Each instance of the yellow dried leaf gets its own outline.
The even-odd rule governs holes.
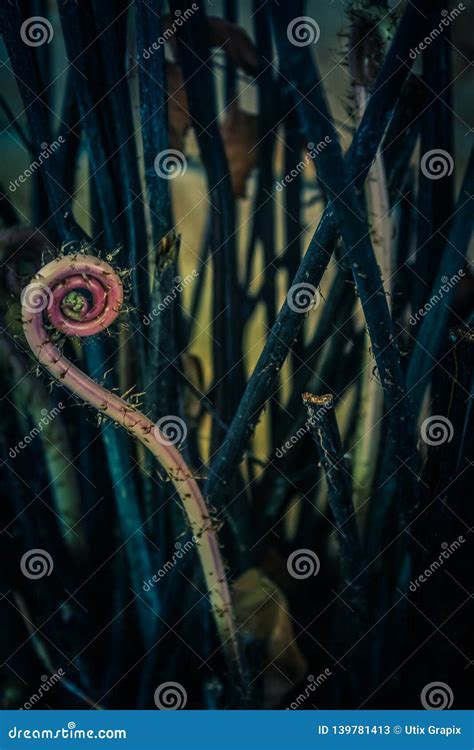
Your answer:
[[[265,643],[269,667],[276,671],[281,670],[294,684],[302,679],[307,672],[307,664],[297,645],[287,600],[281,589],[258,568],[250,568],[233,585],[233,601],[236,618],[242,632],[246,633],[254,639]]]
[[[227,157],[234,195],[238,197],[245,197],[246,180],[257,163],[257,116],[242,111],[234,101],[229,107],[226,112],[222,126],[222,136]]]

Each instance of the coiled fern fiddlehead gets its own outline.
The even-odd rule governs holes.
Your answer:
[[[68,336],[90,336],[104,331],[118,316],[123,300],[123,287],[119,276],[113,268],[101,259],[83,254],[61,257],[45,265],[33,278],[22,293],[22,319],[25,336],[35,356],[56,380],[85,402],[124,428],[153,453],[178,492],[191,529],[195,537],[215,622],[226,658],[233,670],[240,670],[240,660],[228,585],[217,538],[210,515],[198,486],[181,454],[157,428],[153,422],[133,406],[91,379],[63,355],[52,339],[53,330]]]

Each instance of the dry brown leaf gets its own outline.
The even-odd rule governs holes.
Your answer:
[[[161,238],[154,249],[155,263],[156,263],[155,274],[161,275],[169,266],[177,260],[179,253],[181,236],[176,233],[175,229],[171,229],[168,233]]]
[[[212,47],[220,47],[234,64],[252,76],[258,72],[259,60],[257,49],[246,31],[240,26],[217,16],[209,16],[208,20],[209,34],[209,42]],[[178,49],[175,32],[166,39],[173,52],[175,61]],[[163,18],[163,27],[165,31],[175,31],[172,17],[166,14]]]
[[[210,40],[212,46],[221,47],[226,54],[235,65],[241,68],[248,74],[253,75],[257,72],[259,65],[259,60],[257,51],[251,39],[247,33],[243,28],[220,17],[208,17]]]
[[[294,684],[303,678],[307,670],[307,664],[297,645],[289,611],[289,605],[285,596],[280,588],[258,568],[250,568],[233,585],[233,603],[237,622],[243,631],[255,639],[265,642],[268,662],[276,672],[280,669]],[[287,685],[283,692],[287,692]]]
[[[234,195],[238,197],[246,197],[246,181],[250,173],[257,163],[257,116],[246,113],[239,109],[238,105],[234,102],[229,107],[226,112],[222,126],[222,136],[227,157]]]
[[[211,16],[208,18],[209,38],[211,47],[220,47],[233,63],[237,67],[241,68],[250,75],[255,75],[259,66],[259,59],[256,47],[247,33],[243,28],[222,18]],[[175,33],[168,37],[167,41],[173,51],[176,60],[177,50],[177,43]],[[173,31],[173,19],[166,14],[163,18],[164,30]]]
[[[166,62],[166,69],[168,100],[169,148],[184,151],[184,138],[191,125],[188,107],[188,100],[184,85],[182,72],[178,64],[170,62]]]

